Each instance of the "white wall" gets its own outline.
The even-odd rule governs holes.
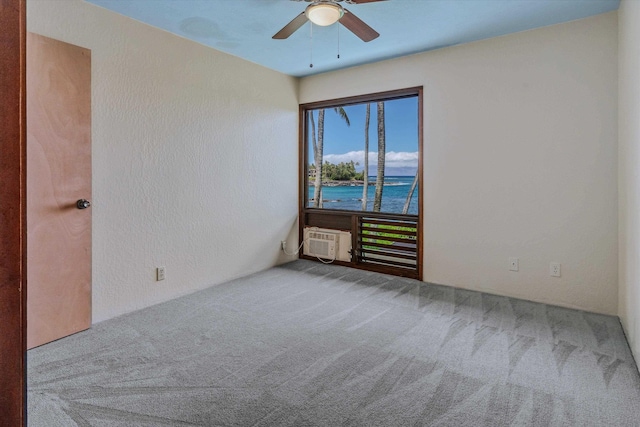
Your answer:
[[[636,360],[640,360],[640,195],[640,2],[636,1],[622,0],[619,10],[619,160],[619,314]]]
[[[616,12],[578,21],[302,79],[300,85],[293,79],[77,0],[29,0],[28,5],[28,30],[92,49],[93,70],[93,271],[94,321],[102,320],[269,267],[286,259],[279,254],[279,241],[289,235],[290,247],[296,242],[297,186],[297,103],[420,85],[425,87],[425,280],[601,312],[617,314],[617,42],[617,16]],[[550,278],[548,270],[550,261],[562,262],[563,278]],[[507,257],[520,257],[520,272],[507,272]],[[154,282],[156,265],[167,266],[167,281]],[[621,306],[621,314],[629,331],[635,322]],[[621,261],[620,273],[628,275],[629,264]],[[640,241],[620,243],[624,252]],[[626,287],[619,301],[628,302]],[[622,235],[629,225],[621,221]],[[624,176],[639,175],[634,169]]]
[[[414,86],[424,85],[424,267],[427,281],[617,315],[617,16],[615,12],[582,20],[301,79],[300,103]],[[549,277],[549,262],[562,263],[562,278]],[[520,257],[520,272],[508,272],[508,257]]]
[[[297,216],[297,80],[186,40],[79,0],[28,0],[27,30],[92,49],[93,255],[93,321],[99,321],[269,267],[285,260],[279,253],[280,241],[289,236],[293,245],[297,240],[295,224]],[[167,267],[167,280],[155,283],[155,266]]]

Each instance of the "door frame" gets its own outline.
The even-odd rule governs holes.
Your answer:
[[[3,332],[0,336],[0,409],[5,425],[26,426],[27,413],[26,394],[26,217],[26,106],[25,98],[26,80],[26,0],[3,0],[0,4],[0,25],[3,29],[2,40],[0,44],[0,109],[5,120],[0,121],[0,133],[3,137],[0,147],[0,322],[3,326]]]

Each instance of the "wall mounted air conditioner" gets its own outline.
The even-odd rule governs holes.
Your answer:
[[[331,260],[336,260],[350,262],[351,258],[350,252],[351,248],[351,233],[339,230],[323,229],[312,227],[305,227],[304,232],[303,251],[304,255]]]

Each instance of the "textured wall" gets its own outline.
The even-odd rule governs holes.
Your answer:
[[[292,243],[297,240],[294,227],[297,216],[297,83],[295,79],[205,47],[78,0],[29,0],[27,16],[30,31],[92,49],[93,259],[93,321],[99,321],[269,267],[285,260],[279,253],[280,240],[289,237]],[[155,282],[155,266],[167,267],[167,280]]]
[[[303,79],[299,101],[304,102],[418,85],[425,87],[425,280],[613,314],[617,309],[617,126],[617,15],[613,13],[555,26]],[[77,0],[30,0],[28,4],[28,30],[92,49],[93,62],[93,248],[94,322],[180,295],[285,261],[278,251],[279,241],[287,236],[294,242],[297,211],[297,80],[204,47]],[[551,279],[547,271],[552,260],[563,264],[563,277]],[[507,272],[507,257],[520,257],[520,273]],[[154,282],[156,265],[166,265],[168,279],[163,282]]]
[[[420,85],[424,85],[424,250],[425,281],[446,284],[617,315],[617,16],[615,12],[577,21],[306,78],[300,84],[300,103]],[[562,263],[562,278],[549,277],[549,262]],[[520,272],[508,272],[508,257],[520,257]]]
[[[640,2],[623,0],[619,10],[619,175],[619,314],[636,358],[640,362],[640,188]]]

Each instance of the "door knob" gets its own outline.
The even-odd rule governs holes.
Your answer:
[[[91,204],[88,200],[84,199],[79,199],[76,203],[77,208],[80,209],[85,209],[91,206]]]

